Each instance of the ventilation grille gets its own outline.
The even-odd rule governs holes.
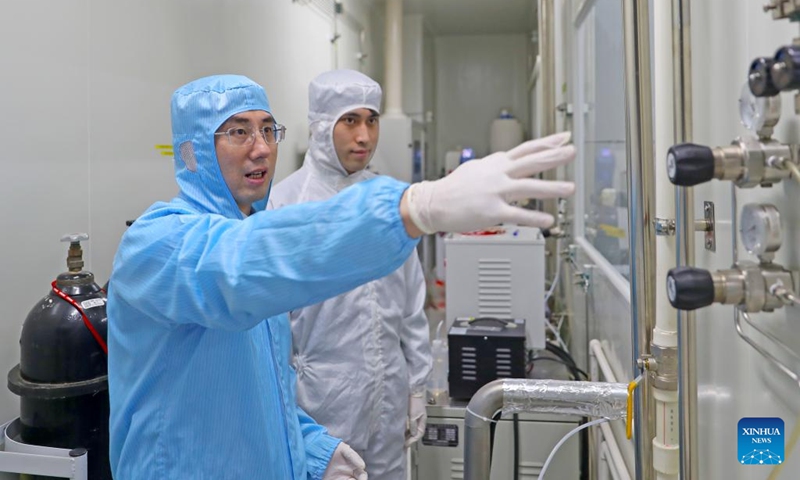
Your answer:
[[[476,348],[464,346],[461,349],[461,361],[462,379],[466,381],[477,381],[477,353]]]
[[[464,463],[463,458],[451,458],[450,478],[453,480],[459,480],[464,478]]]
[[[509,259],[480,259],[478,266],[478,312],[481,317],[511,318],[511,284],[512,274],[511,263]]]
[[[463,346],[460,349],[461,379],[465,381],[478,381],[478,376],[477,350],[475,347]],[[512,364],[512,353],[511,349],[498,347],[494,351],[495,371],[497,378],[517,378],[513,375]],[[487,360],[484,357],[484,366]]]
[[[495,353],[496,369],[497,378],[511,378],[512,376],[511,363],[512,365],[511,349],[507,348],[497,348]]]

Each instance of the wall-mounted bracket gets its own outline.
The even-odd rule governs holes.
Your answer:
[[[715,220],[715,216],[714,203],[709,201],[704,201],[704,207],[703,211],[704,215],[704,219],[695,221],[695,230],[698,231],[704,232],[704,245],[705,249],[714,252],[716,251]]]

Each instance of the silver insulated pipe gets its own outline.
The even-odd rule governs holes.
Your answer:
[[[499,410],[504,414],[525,412],[602,417],[613,419],[623,417],[626,412],[628,393],[626,384],[618,383],[586,382],[550,380],[499,379],[486,384],[473,396],[467,407],[465,418],[465,480],[487,480],[490,475],[490,420]]]

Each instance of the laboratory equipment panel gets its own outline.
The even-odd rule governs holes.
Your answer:
[[[429,405],[427,409],[428,417],[425,437],[415,444],[412,460],[411,480],[447,480],[464,478],[464,416],[466,412],[465,403],[454,401],[452,405]],[[579,425],[580,417],[521,413],[518,422],[519,480],[535,480],[554,446],[568,433]],[[509,480],[514,478],[514,427],[512,415],[498,421],[494,437],[490,480]],[[546,478],[554,480],[580,480],[580,434],[575,434],[560,447],[547,470]]]

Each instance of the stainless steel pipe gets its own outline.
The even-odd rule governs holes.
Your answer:
[[[539,55],[541,59],[541,69],[540,76],[542,84],[542,137],[556,133],[556,94],[555,79],[556,75],[555,66],[555,21],[554,0],[540,0],[538,11],[538,26],[539,30],[538,43]]]
[[[653,119],[650,49],[650,21],[649,2],[645,0],[623,0],[623,9],[626,109],[627,115],[628,215],[631,297],[632,337],[633,350],[632,367],[633,373],[638,371],[638,360],[649,353],[653,330],[655,326],[656,265],[654,212],[655,194]],[[635,433],[636,447],[636,478],[640,480],[650,480],[654,478],[652,441],[656,430],[650,375],[645,375],[636,395]]]
[[[465,480],[487,480],[490,475],[490,419],[499,411],[506,413],[532,412],[612,418],[619,418],[625,415],[628,395],[626,384],[618,383],[585,382],[546,380],[501,379],[489,383],[481,388],[473,397],[468,405],[465,417],[465,449],[464,454]]]
[[[556,133],[556,84],[555,39],[555,19],[554,0],[538,0],[538,53],[541,59],[541,68],[540,72],[542,112],[541,127],[541,132],[542,137]],[[554,242],[547,242],[548,255],[546,259],[547,272],[556,272],[556,262],[561,261]],[[556,217],[557,213],[557,199],[545,199],[540,201],[542,210]],[[542,175],[545,180],[557,180],[557,173],[555,169],[546,171]]]
[[[682,480],[694,480],[698,479],[697,410],[697,378],[695,313],[691,311],[678,311],[678,349],[679,353],[678,370],[680,449],[680,475]],[[691,25],[690,20],[691,0],[672,0],[673,34],[674,143],[691,142],[693,125],[692,119],[691,56],[690,44],[691,38]],[[676,201],[677,265],[694,265],[694,202],[692,187],[676,187],[675,195]]]

